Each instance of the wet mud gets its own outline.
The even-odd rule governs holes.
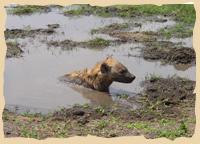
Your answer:
[[[154,43],[152,44],[147,44],[145,49],[142,50],[142,55],[144,59],[151,60],[160,60],[164,63],[179,64],[195,64],[196,62],[196,57],[194,49],[185,47],[178,46],[174,44],[172,46],[170,43],[166,45],[166,43],[164,44],[161,43],[163,42],[158,42],[158,45]]]

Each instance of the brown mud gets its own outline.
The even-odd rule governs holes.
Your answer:
[[[162,78],[153,76],[144,80],[144,91],[140,93],[141,97],[139,97],[138,102],[142,104],[141,108],[134,110],[130,108],[122,108],[123,106],[116,103],[112,105],[105,107],[90,105],[76,105],[71,108],[64,108],[47,115],[37,114],[18,114],[10,112],[5,109],[3,114],[4,128],[4,133],[6,137],[20,136],[23,137],[31,137],[39,139],[43,139],[49,137],[68,137],[77,135],[81,136],[94,135],[104,137],[112,137],[132,135],[143,135],[148,138],[167,137],[171,139],[182,136],[189,137],[193,136],[195,125],[195,115],[194,111],[195,105],[195,95],[193,91],[195,87],[195,82],[178,77]],[[130,102],[132,98],[128,97],[126,100]]]

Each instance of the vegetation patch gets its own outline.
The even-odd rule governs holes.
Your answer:
[[[104,7],[87,5],[78,5],[81,7],[76,10],[72,10],[64,11],[64,14],[69,15],[88,15],[92,14],[100,16],[109,17],[115,17],[113,16],[124,17],[129,18],[139,16],[148,16],[157,15],[170,16],[174,17],[175,20],[188,24],[194,24],[195,20],[195,10],[193,5],[183,4],[173,4],[169,5],[164,5],[160,6],[152,5],[117,5]]]
[[[178,22],[175,26],[167,28],[164,28],[159,31],[159,35],[163,36],[167,38],[174,37],[178,37],[183,38],[192,36],[196,15],[195,14],[195,10],[193,5],[187,5],[181,4],[183,5],[177,4],[179,5],[173,4],[175,5],[164,5],[160,6],[152,5],[137,5],[133,6],[129,5],[120,5],[104,7],[95,7],[88,5],[80,6],[80,9],[78,9],[79,13],[76,15],[81,15],[87,13],[87,15],[89,14],[93,14],[101,16],[115,16],[128,18],[135,17],[148,16],[159,15],[171,17],[176,21]],[[92,30],[92,33],[100,32],[103,33],[108,33],[113,32],[113,31],[122,29],[127,28],[127,25],[121,25],[111,24],[109,28],[109,26],[102,28]],[[166,19],[157,19],[154,21],[159,22],[166,22]],[[73,10],[74,12],[77,10]]]
[[[23,52],[23,51],[20,47],[18,43],[15,41],[6,41],[7,49],[6,56],[7,58],[16,57],[21,57]]]
[[[85,43],[87,46],[92,47],[106,47],[110,45],[110,42],[107,40],[100,38],[96,38],[94,39],[87,41],[89,42],[83,42],[83,45]]]
[[[17,15],[28,15],[38,12],[46,12],[50,11],[49,7],[45,6],[30,5],[21,5],[8,9],[8,13],[14,14]]]

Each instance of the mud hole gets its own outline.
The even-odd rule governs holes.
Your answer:
[[[190,137],[193,135],[196,121],[195,116],[195,94],[193,94],[195,86],[195,59],[196,61],[195,52],[192,45],[191,28],[194,22],[193,18],[194,14],[190,12],[190,20],[183,8],[177,5],[169,6],[164,6],[164,10],[156,6],[148,5],[143,7],[115,6],[102,7],[86,5],[76,5],[63,7],[53,5],[44,7],[30,6],[23,7],[14,6],[15,12],[8,16],[5,33],[7,47],[5,75],[5,93],[6,105],[3,113],[4,131],[5,137],[27,137],[40,139],[44,139],[50,137],[69,137],[78,135],[83,136],[92,135],[104,137],[113,137],[143,135],[147,138],[151,138],[166,137],[170,139],[174,139],[178,137]],[[125,65],[136,77],[135,81],[130,84],[113,83],[109,89],[110,93],[103,93],[80,87],[75,87],[64,84],[57,80],[59,77],[69,72],[86,68],[90,68],[108,55],[112,55]],[[171,39],[166,39],[166,35],[172,36]],[[170,13],[175,10],[175,13]]]
[[[122,108],[122,105],[116,103],[108,107],[95,106],[89,105],[76,105],[71,108],[64,108],[47,115],[35,114],[30,114],[26,113],[22,114],[18,114],[10,112],[5,109],[3,114],[4,128],[4,132],[6,137],[16,136],[31,137],[42,139],[49,137],[68,137],[76,135],[82,136],[86,136],[89,134],[104,137],[112,137],[132,135],[143,135],[148,138],[154,138],[166,136],[171,139],[181,136],[189,137],[193,135],[195,124],[195,116],[194,111],[195,95],[193,91],[195,87],[195,82],[178,77],[163,78],[155,77],[151,77],[144,81],[144,90],[138,100],[142,105],[141,109],[131,110],[131,108]],[[131,97],[126,100],[131,102]]]

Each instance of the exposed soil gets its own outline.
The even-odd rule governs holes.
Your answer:
[[[8,38],[12,39],[21,38],[30,37],[34,37],[34,36],[43,34],[47,35],[51,34],[55,32],[54,29],[50,28],[46,29],[36,29],[32,30],[18,29],[6,29],[4,33],[5,34],[5,38],[8,39]]]
[[[18,43],[9,41],[7,42],[6,43],[7,47],[7,51],[6,56],[7,58],[16,57],[20,57],[22,55],[23,51],[20,47]]]
[[[64,108],[48,115],[34,114],[18,114],[10,112],[5,109],[3,114],[4,128],[4,132],[6,137],[16,136],[31,137],[39,139],[43,139],[49,137],[68,137],[76,135],[85,136],[88,134],[104,137],[112,137],[132,135],[144,135],[148,138],[165,137],[172,139],[182,136],[190,137],[194,134],[195,120],[195,115],[194,111],[195,105],[195,95],[193,91],[195,87],[195,82],[185,79],[177,77],[171,77],[166,79],[155,77],[151,77],[144,82],[144,91],[140,93],[141,97],[137,100],[144,105],[141,109],[133,110],[120,106],[116,103],[111,106],[106,107],[87,105],[77,105],[71,108]],[[131,102],[131,96],[126,100]]]

